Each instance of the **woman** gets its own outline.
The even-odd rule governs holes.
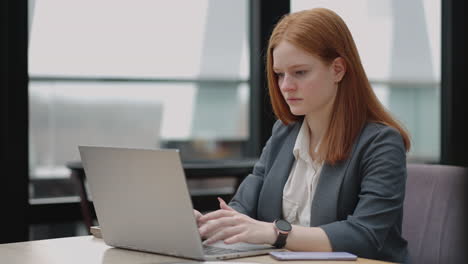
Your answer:
[[[270,96],[274,111],[279,120],[274,125],[271,136],[251,174],[246,177],[229,205],[220,199],[221,209],[202,216],[197,211],[200,235],[207,238],[206,243],[222,240],[226,243],[246,242],[253,243],[266,243],[296,251],[344,251],[356,254],[360,257],[400,262],[407,261],[407,243],[401,236],[402,213],[406,178],[406,153],[410,147],[410,141],[407,133],[379,102],[370,85],[363,68],[352,36],[342,19],[332,11],[325,9],[314,9],[286,15],[275,27],[270,38],[267,53],[267,72]]]

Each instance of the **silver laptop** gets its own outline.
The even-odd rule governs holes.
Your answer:
[[[195,218],[178,150],[157,150],[80,146],[79,150],[89,185],[97,216],[105,243],[111,246],[187,258],[203,260],[211,260],[232,258],[265,254],[276,249],[268,245],[257,245],[242,243],[227,245],[221,242],[216,243],[208,247],[202,244]]]

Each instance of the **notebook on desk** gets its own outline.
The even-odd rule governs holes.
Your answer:
[[[268,245],[255,245],[242,243],[231,245],[226,245],[221,242],[208,247],[204,246],[199,234],[178,150],[157,150],[80,146],[79,149],[84,169],[87,177],[102,235],[105,243],[111,246],[195,259],[204,260],[224,259],[265,254],[276,249]]]

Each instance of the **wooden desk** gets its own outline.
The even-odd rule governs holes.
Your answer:
[[[193,262],[193,260],[176,258],[172,257],[141,252],[119,249],[110,247],[105,244],[102,239],[95,238],[91,236],[82,236],[78,237],[65,238],[6,244],[0,244],[0,263],[11,264],[80,264],[126,264],[130,263],[135,264],[153,264],[167,262]],[[349,264],[353,263],[368,264],[382,264],[390,262],[385,262],[359,258],[356,262],[352,261],[297,261],[291,262],[281,261],[277,261],[267,255],[262,256],[251,257],[228,260],[230,262],[247,262],[270,263],[277,263],[286,264],[290,263],[299,264],[317,264],[321,263],[330,264]]]

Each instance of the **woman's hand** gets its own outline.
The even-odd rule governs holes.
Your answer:
[[[202,237],[206,237],[208,239],[203,243],[210,244],[222,240],[227,244],[242,242],[258,244],[273,244],[276,239],[276,232],[272,223],[258,221],[236,211],[230,207],[220,198],[218,198],[221,209],[207,214],[199,218],[199,231]]]

